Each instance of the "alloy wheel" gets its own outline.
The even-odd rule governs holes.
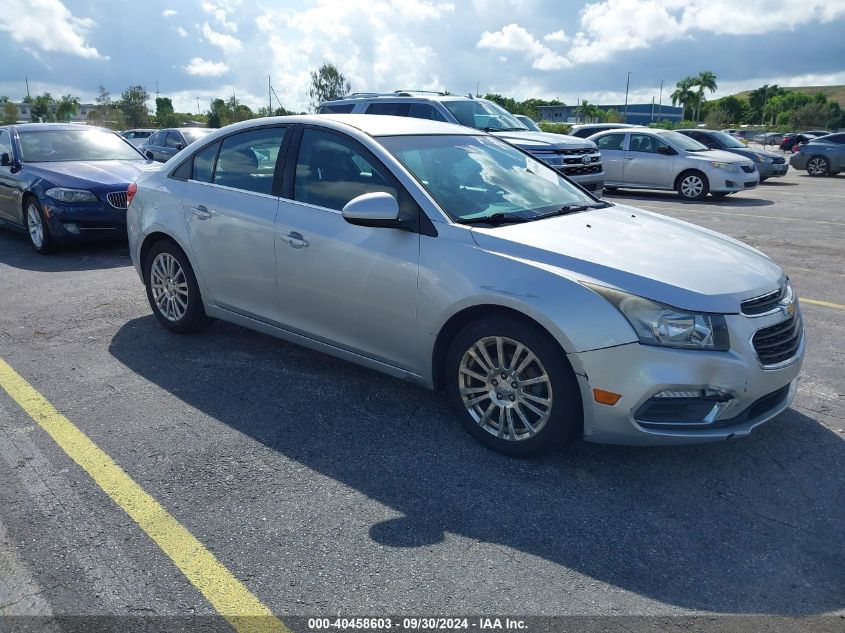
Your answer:
[[[177,259],[169,253],[163,252],[157,255],[153,261],[150,272],[150,283],[153,299],[159,311],[168,321],[175,322],[183,318],[188,308],[189,294],[187,279],[183,270]]]
[[[820,157],[814,157],[810,159],[807,165],[807,170],[811,175],[816,176],[821,176],[825,175],[828,171],[828,167],[827,163],[825,159]]]
[[[459,387],[462,401],[469,414],[482,429],[499,438],[511,441],[525,440],[533,437],[542,430],[550,418],[553,402],[552,384],[549,375],[536,355],[522,343],[506,337],[495,336],[480,339],[465,352],[460,363],[458,375]]]
[[[40,213],[34,204],[30,204],[27,209],[27,225],[31,240],[34,246],[39,249],[43,247],[44,243],[44,228]]]

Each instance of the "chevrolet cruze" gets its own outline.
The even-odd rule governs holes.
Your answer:
[[[764,254],[734,239],[673,219],[593,197],[527,153],[481,131],[445,123],[401,117],[341,114],[258,119],[222,128],[183,151],[157,173],[145,173],[129,189],[128,229],[131,255],[157,320],[173,333],[199,332],[214,318],[232,322],[445,392],[467,430],[490,448],[519,456],[544,452],[579,434],[589,441],[628,444],[683,444],[744,436],[785,409],[793,399],[805,345],[799,304],[782,269]]]

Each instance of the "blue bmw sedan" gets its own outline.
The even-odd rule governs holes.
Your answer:
[[[127,187],[151,163],[129,143],[111,131],[84,125],[62,124],[23,124],[0,128],[0,224],[27,232],[36,251],[40,253],[48,253],[79,240],[126,236]]]

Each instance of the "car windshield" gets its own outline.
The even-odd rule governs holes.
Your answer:
[[[706,146],[699,142],[678,132],[670,131],[662,131],[657,134],[671,144],[677,149],[688,151],[703,151],[708,149]]]
[[[569,209],[578,210],[585,206],[597,205],[596,201],[539,161],[496,138],[488,136],[418,136],[381,137],[378,141],[407,168],[453,220],[460,222],[478,222],[489,218],[525,221]]]
[[[733,136],[724,132],[719,131],[710,132],[711,135],[719,140],[725,147],[732,148],[745,148],[746,146],[740,141]]]
[[[205,136],[213,131],[212,129],[207,129],[203,128],[195,129],[187,128],[189,129],[182,129],[181,131],[183,135],[190,144],[197,140]]]
[[[477,100],[455,100],[443,101],[442,103],[457,120],[462,125],[488,131],[496,131],[527,130],[526,126],[504,109],[492,102]]]
[[[143,160],[142,155],[128,142],[116,134],[99,130],[53,130],[21,131],[19,135],[23,162],[95,161],[114,160]]]

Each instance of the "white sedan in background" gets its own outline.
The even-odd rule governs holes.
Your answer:
[[[640,128],[625,128],[601,132],[590,137],[597,145],[604,159],[605,179],[605,188],[611,190],[618,188],[676,190],[683,200],[702,200],[710,193],[714,198],[757,187],[759,183],[759,173],[751,160],[725,151],[708,149],[705,145],[678,132]]]

